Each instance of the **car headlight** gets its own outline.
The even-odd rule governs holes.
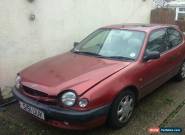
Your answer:
[[[21,84],[21,78],[18,74],[15,81],[15,86],[18,90],[20,88]]]
[[[74,105],[76,101],[77,97],[75,93],[71,91],[67,91],[69,92],[65,92],[65,93],[61,95],[60,100],[65,106],[69,106],[69,107]]]

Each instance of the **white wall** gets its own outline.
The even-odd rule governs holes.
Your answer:
[[[29,3],[28,0],[1,0],[0,3],[0,87],[8,86],[12,86],[14,84],[14,80],[16,73],[25,67],[31,64],[47,57],[51,56],[67,51],[72,48],[74,41],[79,41],[92,31],[101,26],[112,24],[133,22],[134,23],[149,23],[150,11],[152,7],[152,0],[145,0],[147,1],[139,0],[36,0],[32,3]],[[33,12],[36,16],[36,21],[29,21],[29,15]]]

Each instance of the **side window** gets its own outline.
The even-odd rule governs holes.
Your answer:
[[[176,30],[177,29],[172,28],[168,28],[167,32],[167,36],[169,44],[169,47],[172,48],[180,44],[180,42],[181,44],[183,40],[182,37],[181,33]]]
[[[167,51],[168,49],[168,44],[166,40],[166,28],[164,29],[162,29],[152,32],[149,38],[148,45],[147,43],[146,51],[157,51],[161,53]]]

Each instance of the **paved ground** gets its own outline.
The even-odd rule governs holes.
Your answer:
[[[116,131],[109,129],[104,126],[98,128],[93,130],[84,132],[76,131],[69,131],[48,126],[34,119],[25,113],[20,110],[18,104],[14,104],[5,108],[5,112],[0,112],[0,135],[74,135],[79,135],[83,134],[92,135],[148,135],[147,128],[153,127],[157,127],[161,125],[164,126],[170,126],[181,127],[185,129],[185,112],[184,114],[185,108],[183,103],[185,99],[185,82],[176,82],[171,80],[167,83],[159,88],[155,92],[141,100],[137,106],[134,115],[132,119],[128,124],[128,125],[120,130],[116,130]]]
[[[181,107],[183,108],[181,108],[176,112],[178,113],[174,112],[175,114],[172,113],[172,116],[170,117],[169,118],[167,122],[169,122],[165,125],[168,127],[178,127],[184,129],[181,134],[185,135],[185,102],[183,102]]]

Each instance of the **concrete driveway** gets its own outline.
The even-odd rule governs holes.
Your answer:
[[[185,81],[181,82],[178,82],[171,80],[159,88],[157,90],[140,101],[135,110],[133,117],[126,127],[125,127],[120,130],[113,130],[109,129],[104,126],[88,131],[83,132],[81,131],[72,131],[55,128],[44,124],[36,120],[26,113],[20,110],[17,103],[7,107],[3,112],[0,112],[0,135],[74,135],[79,135],[83,134],[92,135],[148,135],[148,128],[152,127],[167,126],[171,123],[176,127],[182,125],[177,125],[172,121],[176,116],[182,110],[183,106],[182,104],[185,100]],[[185,119],[181,122],[185,124]],[[180,127],[184,129],[185,127]],[[181,118],[176,117],[179,119]]]

